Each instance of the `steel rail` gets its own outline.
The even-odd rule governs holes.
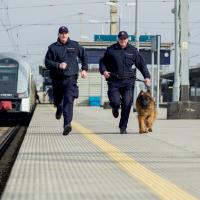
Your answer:
[[[0,159],[4,153],[9,145],[12,141],[16,135],[19,130],[21,126],[19,125],[15,126],[15,127],[8,130],[4,139],[0,144]]]

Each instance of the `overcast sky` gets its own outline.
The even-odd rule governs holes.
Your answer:
[[[91,20],[97,20],[103,22],[109,21],[109,6],[105,5],[106,0],[0,0],[0,51],[18,51],[22,54],[27,56],[32,65],[38,68],[38,65],[42,64],[48,45],[56,41],[58,29],[61,25],[66,25],[70,31],[70,38],[79,41],[81,35],[87,37],[86,41],[93,41],[94,34],[101,34],[101,24],[92,24],[88,22]],[[138,0],[139,4],[139,33],[142,34],[154,35],[159,34],[162,36],[162,42],[174,42],[174,17],[170,10],[174,7],[174,0]],[[200,45],[200,0],[189,0],[190,5],[189,14],[190,40],[190,62],[192,65],[200,63],[200,53],[199,49]],[[129,7],[125,6],[125,3],[130,2],[135,2],[135,0],[120,0],[118,1],[122,8],[122,29],[127,31],[130,35],[134,33],[134,7]],[[105,34],[109,34],[109,25],[105,23],[103,26]],[[80,13],[83,13],[82,18],[82,23],[81,23]]]

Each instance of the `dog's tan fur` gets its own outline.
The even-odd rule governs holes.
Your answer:
[[[156,110],[155,101],[154,101],[150,91],[144,92],[145,91],[141,91],[138,96],[136,102],[136,109],[138,114],[139,132],[140,133],[146,133],[151,132],[153,131],[152,127],[157,115]],[[144,99],[147,103],[147,107],[143,106],[142,102]]]

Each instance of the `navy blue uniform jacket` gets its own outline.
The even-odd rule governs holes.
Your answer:
[[[63,78],[71,76],[78,75],[79,68],[78,63],[78,57],[80,60],[82,65],[81,69],[87,71],[88,69],[88,62],[87,55],[83,47],[80,46],[78,42],[74,41],[73,41],[68,38],[68,40],[66,44],[62,44],[59,40],[59,39],[54,43],[50,45],[46,54],[45,59],[45,65],[50,71],[50,77],[55,80],[59,80]],[[67,63],[67,66],[65,70],[63,70],[59,68],[59,64],[61,63],[63,62]]]
[[[108,71],[122,78],[130,77],[134,77],[135,75],[135,69],[134,65],[135,65],[137,69],[141,72],[144,78],[150,78],[150,75],[146,65],[143,59],[139,53],[136,48],[128,43],[126,47],[127,48],[122,49],[118,43],[116,43],[107,48],[107,49],[103,57],[100,59],[99,68],[100,73],[103,74],[104,71]]]

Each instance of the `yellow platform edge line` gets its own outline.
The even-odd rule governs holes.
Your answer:
[[[122,152],[117,148],[104,140],[96,134],[90,130],[86,128],[79,123],[73,120],[72,124],[73,128],[74,128],[79,132],[83,134],[86,138],[98,147],[107,155],[122,169],[135,178],[149,189],[157,196],[161,199],[166,200],[198,200],[198,199],[187,192],[183,190],[176,185],[169,181],[161,177],[148,169],[135,160],[133,158]]]

